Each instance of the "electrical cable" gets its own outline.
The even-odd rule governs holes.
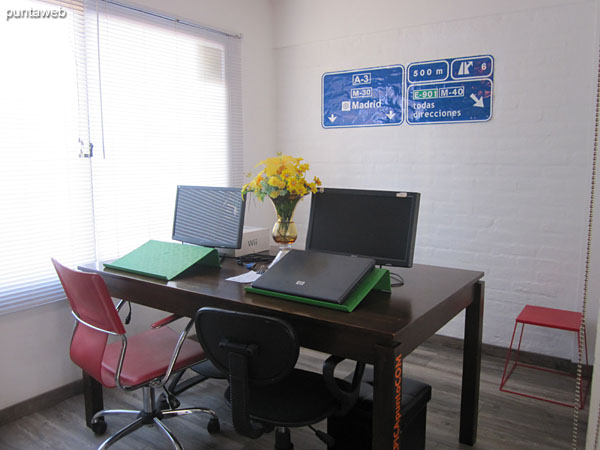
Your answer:
[[[250,254],[235,258],[239,265],[245,265],[255,263],[271,263],[276,256],[272,255],[261,253],[256,253],[254,254]]]
[[[404,284],[404,280],[399,274],[391,272],[389,272],[390,278],[391,280],[395,280],[397,281],[393,283],[392,282],[391,287],[396,287],[403,286]]]

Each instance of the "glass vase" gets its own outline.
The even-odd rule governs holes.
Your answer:
[[[271,198],[277,214],[277,220],[272,229],[272,237],[279,247],[279,252],[271,265],[275,264],[280,259],[291,250],[291,246],[296,240],[298,235],[296,225],[293,219],[294,210],[298,202],[301,198],[300,196],[282,196],[284,197]]]

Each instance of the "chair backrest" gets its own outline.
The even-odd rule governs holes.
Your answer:
[[[196,331],[201,344],[210,360],[221,370],[226,373],[229,371],[229,353],[239,349],[239,352],[248,354],[248,379],[251,383],[268,384],[278,381],[288,375],[293,370],[299,355],[299,347],[294,330],[286,321],[272,317],[206,307],[199,310],[195,319]]]
[[[281,380],[292,372],[299,356],[299,347],[294,330],[287,322],[277,318],[253,314],[210,308],[202,308],[196,313],[195,321],[197,336],[207,356],[216,367],[228,374],[233,423],[236,430],[243,435],[253,438],[259,437],[265,431],[262,427],[250,422],[248,411],[248,402],[249,388],[252,384],[267,385]]]
[[[86,372],[102,384],[101,365],[108,337],[108,333],[91,328],[95,327],[117,335],[125,334],[125,329],[111,298],[103,279],[97,274],[86,273],[70,269],[51,259],[56,270],[72,310],[79,319],[92,326],[88,326],[81,322],[77,322],[71,342],[70,353],[71,359]]]

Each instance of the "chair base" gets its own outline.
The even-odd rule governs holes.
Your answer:
[[[155,407],[155,399],[154,388],[150,386],[143,386],[144,409],[140,411],[115,409],[113,410],[103,410],[96,413],[92,419],[92,428],[96,424],[100,423],[106,415],[135,415],[136,419],[131,423],[121,429],[104,441],[97,449],[102,450],[107,449],[120,439],[135,431],[145,425],[156,425],[161,432],[168,438],[172,445],[177,450],[183,450],[183,447],[176,437],[163,422],[162,419],[197,413],[209,414],[211,418],[207,427],[207,431],[212,434],[220,431],[220,424],[216,413],[212,410],[205,408],[186,408],[161,410],[160,408]]]
[[[274,450],[293,450],[294,447],[291,441],[291,434],[288,428],[281,427],[277,427],[275,433],[275,443]]]

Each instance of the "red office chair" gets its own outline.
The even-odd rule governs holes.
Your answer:
[[[103,416],[111,414],[133,414],[136,419],[102,443],[99,450],[108,448],[121,438],[143,426],[155,424],[165,434],[176,449],[184,449],[179,441],[163,423],[161,419],[195,413],[205,413],[211,416],[207,429],[209,433],[219,432],[220,426],[218,418],[212,410],[204,408],[170,409],[162,410],[155,405],[155,388],[166,389],[165,384],[171,375],[193,365],[206,358],[202,348],[198,343],[185,339],[194,321],[189,323],[179,337],[173,330],[164,326],[169,320],[158,321],[152,329],[133,336],[127,339],[123,325],[103,279],[99,275],[71,270],[52,259],[55,268],[71,306],[76,323],[71,342],[70,351],[71,360],[105,387],[110,388],[117,386],[124,390],[143,389],[143,409],[139,411],[127,410],[103,410],[96,413],[91,421],[94,429],[99,435],[104,431]],[[108,343],[108,335],[120,336],[120,341]],[[168,391],[167,398],[172,397]]]

